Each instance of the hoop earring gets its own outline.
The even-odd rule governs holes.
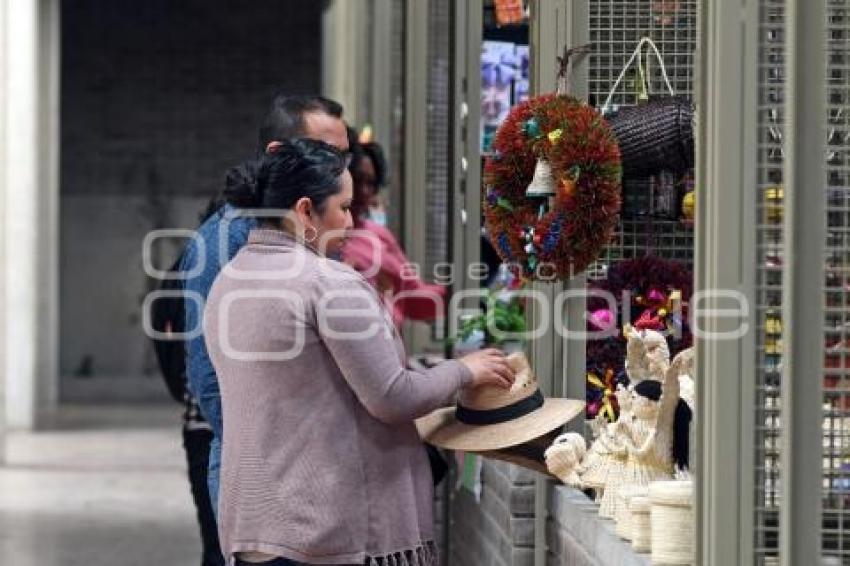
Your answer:
[[[318,232],[316,228],[311,226],[308,226],[304,228],[304,241],[308,243],[312,243],[316,240],[318,236]],[[312,237],[307,237],[307,231],[312,229],[313,233]]]

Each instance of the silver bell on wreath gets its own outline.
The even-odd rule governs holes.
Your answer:
[[[539,158],[536,163],[535,169],[532,181],[528,186],[525,195],[530,198],[547,198],[555,195],[551,166],[544,158]]]

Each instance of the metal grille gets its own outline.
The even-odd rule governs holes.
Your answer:
[[[680,261],[691,265],[693,258],[694,238],[693,231],[676,222],[654,220],[650,218],[645,219],[629,219],[621,221],[617,232],[607,251],[606,261],[610,263],[620,260],[633,258],[651,254]]]
[[[824,555],[840,557],[842,564],[850,561],[850,494],[850,118],[848,114],[850,103],[850,0],[827,0],[826,40],[828,124],[827,185],[827,230],[825,284],[825,343],[826,347],[824,380],[823,501],[823,519],[822,546]]]
[[[782,171],[784,154],[782,149],[784,44],[784,0],[761,0],[759,22],[758,122],[757,207],[759,218],[756,237],[756,311],[758,334],[756,340],[755,456],[754,541],[755,564],[772,564],[778,555],[779,529],[778,522],[779,509],[780,409],[780,379],[782,352],[782,325],[779,313],[781,306],[783,245]]]
[[[434,0],[429,2],[428,43],[428,72],[427,165],[427,202],[426,253],[423,274],[431,280],[435,264],[448,260],[448,208],[450,127],[449,120],[450,113],[451,73],[450,62],[451,52],[450,37],[452,4],[450,0]]]
[[[698,4],[696,0],[590,0],[590,31],[593,50],[590,60],[589,79],[590,103],[596,105],[601,105],[641,37],[648,36],[655,41],[663,55],[672,86],[677,94],[691,95],[693,88],[694,58],[697,40],[697,12]],[[632,70],[614,98],[613,103],[620,105],[636,103],[637,71]],[[653,59],[651,69],[651,91],[663,92],[660,70]]]
[[[602,105],[620,73],[642,37],[647,36],[655,41],[663,57],[671,83],[677,94],[692,96],[697,32],[698,0],[661,1],[657,0],[589,0],[589,25],[592,48],[588,72],[589,101],[598,107]],[[668,218],[677,214],[668,212],[665,219],[658,217],[653,195],[671,181],[663,178],[649,180],[627,180],[624,184],[624,200],[629,201],[635,195],[646,200],[645,206],[639,206],[636,214],[624,214],[613,240],[599,261],[603,264],[650,254],[693,264],[693,226]],[[636,67],[629,72],[612,100],[612,105],[634,105],[637,101],[638,76]],[[649,68],[650,92],[662,93],[664,86],[659,67],[653,59]],[[604,270],[591,269],[589,276],[604,274]]]
[[[760,0],[759,138],[758,189],[760,221],[758,229],[757,308],[759,327],[757,358],[755,509],[755,563],[772,564],[778,558],[780,489],[779,450],[781,429],[779,419],[782,349],[782,324],[780,316],[783,250],[782,216],[783,116],[784,44],[785,4],[783,0]],[[850,521],[850,389],[848,381],[850,364],[850,235],[850,125],[846,111],[850,96],[850,70],[848,66],[850,30],[847,0],[829,0],[826,27],[829,129],[827,221],[827,230],[824,298],[825,302],[824,412],[823,417],[823,507],[822,546],[824,555],[840,558],[843,562],[850,558],[850,537],[844,535]]]

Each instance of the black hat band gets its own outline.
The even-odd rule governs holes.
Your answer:
[[[510,405],[494,409],[482,410],[470,409],[459,404],[456,406],[456,417],[459,422],[471,425],[486,425],[497,424],[510,421],[526,415],[543,406],[544,402],[544,397],[538,388],[534,394]]]

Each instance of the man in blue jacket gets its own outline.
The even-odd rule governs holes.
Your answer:
[[[202,327],[203,306],[191,298],[200,296],[205,302],[216,277],[222,268],[247,241],[248,233],[256,224],[253,218],[239,215],[237,210],[230,204],[225,204],[201,225],[196,236],[186,247],[181,262],[181,270],[190,274],[197,266],[202,265],[201,272],[185,280],[184,289],[189,292],[185,304],[185,328],[187,332]],[[279,95],[274,100],[259,133],[260,151],[273,151],[275,146],[283,141],[296,138],[310,138],[323,141],[348,152],[347,128],[342,118],[343,109],[338,103],[318,96],[289,96]],[[201,412],[212,428],[213,437],[210,447],[208,474],[208,488],[213,510],[217,511],[222,435],[223,431],[220,394],[218,381],[202,335],[188,341],[186,346],[188,383],[192,394],[197,399]],[[220,229],[226,223],[226,256],[221,253]]]

